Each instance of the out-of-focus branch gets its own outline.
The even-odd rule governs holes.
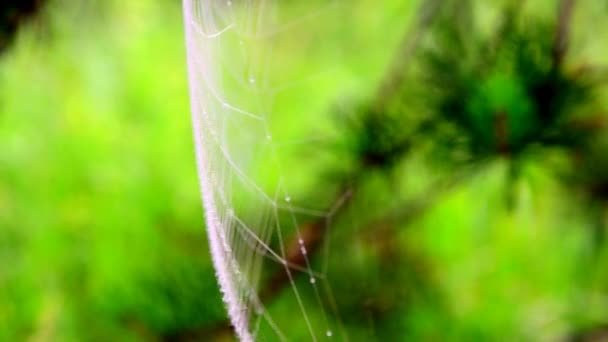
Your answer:
[[[408,64],[424,33],[432,23],[444,0],[425,0],[418,10],[418,18],[414,27],[405,34],[396,53],[395,57],[377,91],[373,103],[373,108],[378,111],[382,110],[400,87],[405,78]],[[299,227],[302,241],[309,257],[315,254],[323,243],[327,224],[327,218],[322,218],[316,221],[307,223]],[[265,302],[281,292],[290,281],[290,275],[282,269],[277,271],[271,277],[260,296],[260,301]],[[306,256],[302,255],[299,239],[294,239],[286,248],[287,263],[298,268],[306,268]],[[354,188],[350,186],[343,186],[344,192],[339,192],[340,196],[345,193],[349,194],[342,202],[338,208],[333,214],[332,219],[334,220],[344,212],[352,200]]]
[[[443,179],[429,185],[429,191],[425,191],[423,194],[389,210],[382,215],[364,224],[365,228],[360,231],[368,231],[378,226],[390,223],[403,224],[414,220],[422,215],[443,196],[457,185],[466,180],[478,166],[472,166],[456,174],[448,179]],[[326,234],[327,222],[325,218],[305,224],[300,227],[300,235],[306,248],[308,257],[313,256],[323,244]],[[260,296],[261,302],[267,302],[273,298],[287,286],[290,280],[285,270],[281,268],[276,270],[274,275],[270,277],[267,286]],[[293,239],[288,245],[286,253],[288,263],[301,269],[306,269],[306,260],[301,251],[298,239]],[[345,214],[353,200],[353,187],[348,187],[344,193],[346,194],[332,216],[333,222],[341,215]]]
[[[403,225],[416,219],[425,213],[443,196],[456,186],[466,180],[473,172],[468,168],[445,180],[441,180],[429,186],[429,191],[425,192],[419,196],[389,210],[381,216],[366,223],[361,231],[369,231],[376,227],[391,224]],[[174,333],[163,337],[163,341],[170,342],[178,342],[195,341],[232,336],[232,329],[228,320],[212,327],[199,327]],[[327,225],[326,217],[307,223],[300,226],[300,236],[306,249],[308,258],[312,258],[319,250],[325,241]],[[290,285],[290,277],[281,265],[274,270],[259,296],[260,301],[266,305]],[[286,260],[292,269],[307,269],[306,260],[301,251],[299,238],[295,237],[286,245]],[[357,183],[343,187],[335,203],[339,203],[332,212],[332,222],[346,213],[354,198],[354,187]],[[304,272],[293,272],[293,280]]]
[[[378,110],[382,110],[393,96],[405,79],[408,63],[410,62],[415,50],[424,34],[435,18],[444,0],[427,0],[423,2],[418,11],[418,19],[415,26],[405,34],[400,44],[395,57],[377,91],[374,104],[374,109]]]
[[[287,264],[294,268],[307,269],[307,259],[315,255],[323,244],[328,224],[328,217],[322,217],[315,221],[306,223],[298,227],[299,231],[299,237],[293,239],[287,244],[285,253]],[[261,302],[265,303],[270,300],[278,294],[289,284],[291,276],[282,268],[276,270],[262,290],[259,296]],[[340,191],[336,202],[338,205],[331,215],[332,220],[336,219],[345,212],[353,197],[353,193],[352,188],[348,186],[343,186],[344,191]],[[306,255],[302,253],[302,246],[306,251]],[[300,239],[303,241],[300,245]]]
[[[575,0],[561,0],[558,11],[558,20],[556,30],[555,40],[554,41],[552,55],[555,68],[561,65],[569,47],[570,33],[570,29]]]

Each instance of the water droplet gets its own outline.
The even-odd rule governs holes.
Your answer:
[[[310,283],[313,284],[315,284],[316,280],[314,277],[311,277],[310,279]]]
[[[290,196],[286,196],[285,199],[286,202],[290,202],[291,200]]]
[[[306,249],[303,247],[301,247],[301,253],[304,255],[308,254],[307,253]]]
[[[254,82],[255,84],[255,78],[252,76],[250,76],[249,79],[249,83],[253,84]]]
[[[266,137],[267,140],[272,140],[272,138],[270,134],[267,134]]]
[[[303,239],[299,238],[298,241],[299,244],[301,245],[305,244],[304,243]]]
[[[326,336],[328,337],[332,337],[333,336],[333,332],[331,330],[327,330],[326,332]]]

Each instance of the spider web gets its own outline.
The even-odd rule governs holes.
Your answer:
[[[270,0],[219,1],[209,0],[184,0],[184,10],[191,102],[198,170],[210,244],[217,276],[231,322],[240,340],[272,339],[289,340],[293,338],[276,320],[277,315],[288,313],[291,321],[302,326],[303,338],[314,340],[334,337],[339,330],[348,339],[342,327],[328,278],[327,261],[330,255],[329,239],[324,236],[319,263],[309,253],[308,227],[319,224],[323,235],[330,234],[332,218],[349,197],[349,191],[337,185],[320,193],[337,192],[336,196],[326,196],[311,201],[306,199],[317,180],[307,175],[318,175],[321,164],[315,156],[302,157],[295,152],[298,148],[328,140],[331,133],[328,128],[327,107],[345,89],[367,91],[384,63],[380,63],[377,69],[354,73],[348,61],[368,59],[353,42],[369,40],[364,29],[350,31],[350,40],[338,44],[355,19],[346,20],[355,10],[369,7],[346,6],[340,1],[281,2]],[[276,294],[267,292],[272,287],[296,308],[271,310]],[[397,35],[385,33],[383,45],[396,41]],[[313,127],[315,135],[300,127]],[[338,22],[330,27],[320,23]]]

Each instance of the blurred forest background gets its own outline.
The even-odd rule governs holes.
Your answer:
[[[356,13],[363,17],[361,31],[376,27],[375,37],[386,37],[395,50],[378,52],[378,61],[356,60],[375,82],[366,88],[380,90],[334,108],[325,103],[341,133],[330,146],[314,146],[331,150],[324,176],[347,184],[355,192],[331,238],[336,257],[329,260],[332,283],[347,336],[356,341],[429,340],[482,341],[501,340],[590,341],[608,339],[608,257],[605,240],[608,219],[608,99],[605,85],[608,80],[608,3],[604,1],[530,1],[525,10],[519,1],[497,1],[495,8],[481,1],[428,1],[424,4],[387,0],[383,8],[407,9],[389,22],[378,21],[377,1],[360,1]],[[83,1],[49,0],[24,11],[3,4],[0,51],[0,341],[199,341],[233,340],[209,255],[196,173],[189,105],[182,12],[180,1]],[[331,191],[310,191],[312,200],[332,204]],[[301,116],[280,121],[286,132],[299,130]],[[285,315],[276,319],[283,326],[302,327]],[[329,83],[309,88],[310,95],[338,85]],[[279,287],[275,305],[287,300]],[[407,27],[413,27],[403,44],[398,43]],[[385,34],[382,25],[400,24]]]
[[[0,141],[0,341],[68,341],[151,340],[169,338],[172,333],[195,326],[212,326],[226,317],[210,261],[196,174],[189,110],[182,14],[180,1],[44,1],[40,14],[26,21],[0,57]]]

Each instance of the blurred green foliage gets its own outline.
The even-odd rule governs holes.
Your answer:
[[[44,340],[138,340],[146,336],[162,336],[193,326],[212,325],[225,319],[209,257],[202,216],[195,168],[188,102],[181,9],[178,2],[128,2],[72,3],[56,1],[51,2],[37,22],[22,28],[11,50],[4,53],[0,64],[0,272],[0,341],[13,341],[37,338]]]

